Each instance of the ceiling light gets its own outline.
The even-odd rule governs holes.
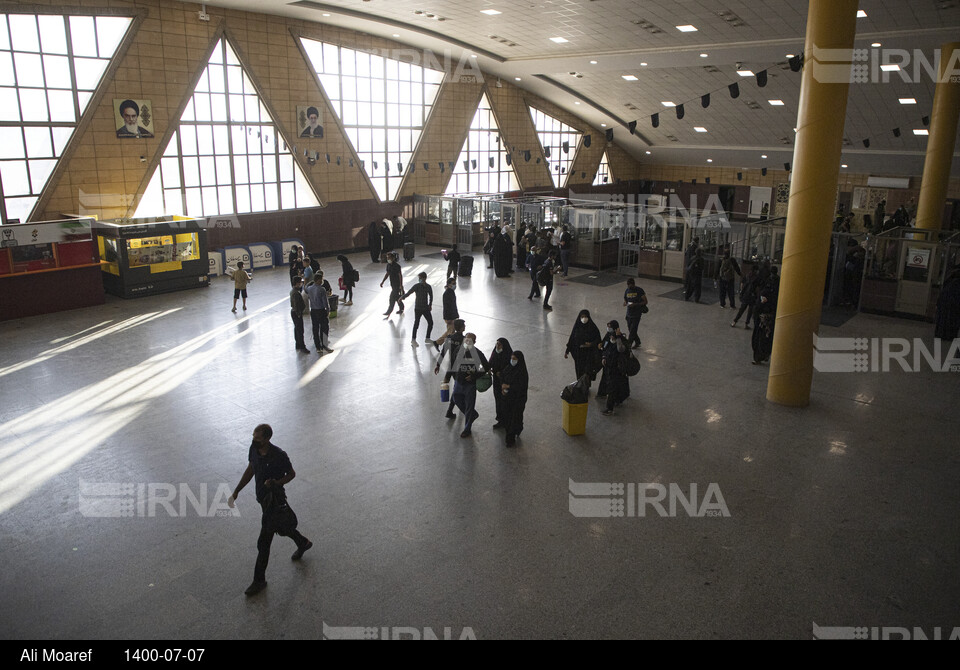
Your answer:
[[[875,42],[870,45],[874,48],[878,48],[882,46],[882,43],[878,42]]]
[[[864,10],[860,9],[857,13],[857,18],[865,18],[868,16],[866,12]]]
[[[471,58],[477,58],[477,55],[475,54],[471,54]]]
[[[713,159],[707,159],[707,161],[708,163],[712,163],[713,161]]]
[[[755,76],[754,72],[750,70],[739,70],[738,69],[737,74],[742,77],[750,77]]]
[[[567,43],[568,41],[566,38],[562,37],[551,37],[549,40],[559,44],[563,43]]]
[[[636,76],[632,75],[621,75],[624,80],[629,81],[637,81],[638,79]]]
[[[707,131],[708,130],[704,127],[697,126],[699,127],[695,127],[694,130],[699,133],[706,133]]]
[[[515,81],[521,81],[521,77],[515,77]]]
[[[901,70],[901,66],[898,64],[886,64],[880,66],[881,71],[888,72],[895,72]]]
[[[575,101],[574,103],[575,105],[579,105],[581,104],[580,101]]]
[[[689,24],[685,25],[675,26],[681,32],[687,33],[688,32],[695,32],[699,29],[692,25]]]
[[[794,58],[795,56],[795,54],[786,54],[785,57],[789,59],[790,58]]]
[[[769,157],[766,155],[761,155],[762,160],[763,159],[767,159]]]
[[[480,12],[490,16],[497,15],[501,14],[501,12],[497,10],[493,9],[485,9]]]
[[[900,104],[905,105],[916,105],[918,101],[914,98],[899,98],[899,100]]]
[[[606,127],[607,124],[603,123],[601,123],[602,128],[603,127]]]
[[[709,54],[705,53],[701,53],[698,55],[702,58],[708,58],[709,56]]]
[[[399,38],[400,36],[400,34],[393,34],[391,35],[395,38]]]
[[[651,153],[653,152],[649,151],[644,152],[647,154],[645,155],[651,155]]]
[[[330,17],[331,16],[330,13],[323,13],[322,16],[326,17]]]
[[[672,107],[676,107],[676,103],[669,101],[664,101],[660,103],[665,107],[669,107],[668,108]]]
[[[847,164],[843,164],[842,163],[841,168],[845,169],[849,167],[848,166]]]
[[[646,62],[642,62],[640,63],[641,67],[647,67],[648,65],[648,63]]]
[[[919,136],[929,136],[929,131],[926,129],[914,129],[913,131],[914,135]]]
[[[598,63],[598,61],[594,60],[589,61],[590,64],[594,64],[594,65]]]
[[[781,100],[777,99],[775,100],[768,100],[768,103],[772,106],[783,106],[786,104]]]

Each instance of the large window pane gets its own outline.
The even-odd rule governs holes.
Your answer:
[[[33,160],[29,161],[29,167],[32,190],[33,193],[39,195],[56,165],[58,160],[53,159],[51,160]]]
[[[17,51],[36,52],[40,52],[40,44],[38,30],[37,20],[36,16],[30,15],[19,15],[13,14],[8,16],[13,50]]]
[[[48,107],[46,93],[44,89],[20,89],[20,102],[21,114],[24,121],[37,122],[44,122],[49,121]]]
[[[96,22],[99,56],[103,58],[111,58],[118,47],[130,23],[129,19],[121,17],[97,17]]]
[[[53,149],[50,129],[47,127],[25,127],[24,131],[26,143],[27,158],[38,158],[53,157]]]
[[[41,46],[42,51],[47,54],[68,54],[64,19],[62,16],[46,15],[41,15],[37,17],[38,21]],[[112,50],[105,53],[104,57],[112,57]],[[119,19],[126,23],[129,19]]]
[[[97,87],[109,62],[108,60],[80,58],[76,58],[74,61],[78,89],[92,91]]]
[[[21,127],[0,127],[0,159],[13,159],[26,157]]]
[[[73,95],[71,91],[51,90],[47,92],[51,121],[58,122],[72,122],[76,121],[74,106]]]
[[[69,19],[71,35],[71,42],[74,55],[83,56],[97,57],[98,55],[95,27],[93,17],[79,16],[73,16]]]
[[[0,175],[4,188],[4,196],[30,195],[30,184],[27,169],[27,165],[25,161],[4,161],[0,163]]]

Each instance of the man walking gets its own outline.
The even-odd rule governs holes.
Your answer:
[[[446,325],[445,333],[441,337],[434,340],[434,345],[439,354],[441,346],[449,335],[454,332],[454,324],[455,320],[459,319],[455,289],[456,289],[456,278],[447,278],[446,288],[442,296],[443,312],[442,317]]]
[[[242,295],[242,306],[243,310],[247,310],[246,299],[247,301],[247,292],[246,288],[248,284],[252,279],[252,275],[244,270],[244,265],[242,261],[238,261],[236,269],[232,271],[231,276],[235,285],[232,310],[233,314],[237,312],[236,305],[238,300]]]
[[[411,346],[418,347],[416,337],[421,317],[425,318],[427,325],[427,329],[425,342],[429,344],[433,326],[433,319],[431,314],[433,299],[433,293],[432,288],[427,282],[427,272],[422,272],[418,274],[418,283],[404,294],[401,298],[405,298],[412,294],[416,293],[415,304],[415,318],[411,340]]]
[[[567,277],[569,269],[569,261],[572,249],[573,239],[568,229],[568,225],[563,225],[559,240],[560,258],[563,271],[563,277]]]
[[[307,285],[306,290],[310,303],[313,340],[318,354],[328,353],[334,351],[329,346],[329,302],[327,292],[322,283],[322,275],[318,274],[314,276],[314,281]]]
[[[306,353],[310,353],[309,349],[306,348],[304,338],[304,328],[303,313],[306,309],[306,303],[303,297],[302,290],[303,279],[296,275],[293,279],[293,286],[290,292],[291,317],[294,325],[294,334],[296,351]]]
[[[624,295],[624,304],[627,308],[626,319],[628,325],[629,331],[627,343],[632,348],[637,348],[641,346],[641,341],[638,335],[638,327],[645,307],[647,306],[648,300],[643,289],[637,287],[633,278],[627,279],[627,288]]]
[[[389,277],[391,288],[390,300],[388,311],[382,315],[388,317],[391,315],[395,304],[399,307],[398,314],[402,315],[404,311],[403,294],[403,283],[402,270],[399,264],[398,256],[394,253],[389,253],[387,256],[387,270],[380,284],[382,288],[384,283]]]
[[[290,559],[297,561],[313,546],[312,542],[296,530],[298,523],[297,517],[287,502],[284,486],[295,478],[296,474],[286,453],[270,442],[273,432],[269,424],[260,424],[253,430],[253,439],[248,454],[248,465],[228,503],[232,508],[241,490],[254,478],[256,498],[262,509],[261,529],[257,544],[258,553],[253,581],[245,591],[248,596],[256,595],[266,587],[265,572],[268,564],[273,534],[289,537],[295,542],[297,549]]]

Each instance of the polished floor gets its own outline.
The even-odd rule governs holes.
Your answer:
[[[462,419],[445,420],[431,347],[410,347],[413,312],[383,320],[389,290],[377,288],[384,269],[358,253],[351,258],[362,275],[352,307],[342,307],[330,330],[334,353],[322,357],[294,352],[285,268],[255,271],[247,311],[231,314],[232,284],[220,277],[209,288],[145,298],[0,324],[0,636],[7,638],[289,638],[415,636],[498,638],[812,638],[816,627],[952,628],[960,625],[960,455],[958,451],[960,374],[930,370],[815,374],[811,407],[791,410],[765,401],[767,367],[751,365],[750,332],[730,328],[731,311],[661,297],[677,284],[641,280],[651,307],[641,326],[643,370],[631,380],[631,399],[610,418],[591,400],[585,436],[569,437],[561,428],[560,389],[574,377],[563,348],[578,310],[589,307],[599,323],[623,316],[623,287],[558,282],[549,313],[527,298],[529,278],[496,280],[480,259],[458,290],[460,311],[484,352],[501,336],[526,353],[532,387],[519,448],[506,450],[503,433],[492,431],[492,396],[483,393],[472,438],[461,440]],[[260,515],[250,485],[231,515],[224,500],[243,472],[252,429],[268,421],[298,473],[286,490],[313,548],[300,563],[291,563],[292,541],[275,538],[266,591],[250,599],[242,593],[252,577]],[[931,324],[859,314],[840,328],[821,328],[821,336],[922,338],[932,344]],[[656,505],[626,501],[622,517],[600,513],[645,487],[657,483],[671,494],[697,485],[696,504]],[[425,268],[439,300],[445,267],[437,258],[419,258],[403,265],[408,282]],[[625,484],[625,488],[580,487],[583,482]],[[323,259],[329,277],[340,275],[337,262]]]

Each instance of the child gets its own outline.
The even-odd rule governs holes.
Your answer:
[[[356,283],[354,269],[350,261],[343,255],[338,255],[337,260],[341,262],[342,270],[342,275],[341,279],[342,285],[341,287],[344,292],[343,305],[352,305],[353,289]]]
[[[447,254],[448,267],[447,270],[447,279],[457,277],[461,256],[457,249],[457,245],[453,245],[451,250]]]
[[[247,299],[247,293],[246,286],[252,279],[252,275],[244,270],[244,263],[238,260],[236,269],[230,273],[235,285],[232,312],[235,313],[237,312],[236,306],[238,298],[242,297],[242,305],[243,311],[247,309],[246,301]]]

